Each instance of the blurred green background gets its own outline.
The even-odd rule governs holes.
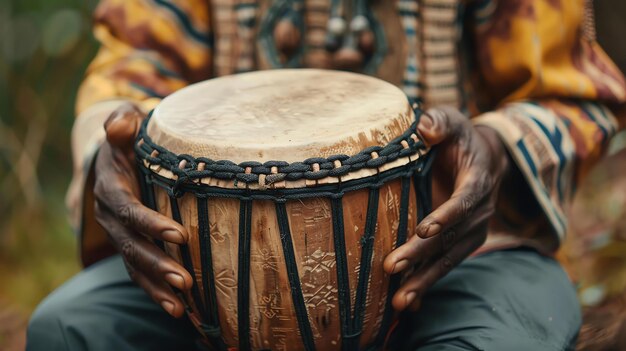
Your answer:
[[[97,47],[90,33],[91,12],[97,0],[2,0],[0,4],[0,278],[0,349],[21,349],[22,337],[20,332],[30,312],[46,294],[79,270],[75,239],[67,223],[64,196],[70,179],[71,167],[69,136],[74,117],[73,108],[75,93],[86,67]]]
[[[97,48],[90,32],[90,14],[98,0],[1,0],[0,8],[0,350],[23,350],[25,324],[29,314],[41,299],[80,269],[75,239],[67,223],[64,196],[71,176],[70,133],[74,117],[73,107],[76,90],[86,67]],[[578,230],[594,230],[604,242],[598,250],[609,248],[608,263],[581,261],[589,271],[614,267],[626,271],[626,245],[606,246],[613,241],[626,242],[626,222],[625,218],[626,184],[620,180],[626,170],[626,154],[622,153],[596,169],[581,192],[575,210]],[[625,70],[626,66],[626,45],[624,41],[626,4],[623,0],[597,0],[599,39]],[[596,300],[626,287],[626,272],[620,281],[590,282]],[[586,243],[572,243],[572,252],[575,256],[589,251]],[[622,148],[625,138],[617,138],[614,149]]]

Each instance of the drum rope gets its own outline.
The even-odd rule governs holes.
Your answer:
[[[176,184],[176,181],[156,174],[147,169],[143,169],[144,172],[149,173],[153,183],[169,192],[173,192],[176,186],[176,193],[178,197],[182,196],[187,193],[191,193],[198,197],[213,198],[226,198],[244,200],[291,200],[317,198],[333,198],[349,192],[371,187],[375,184],[389,182],[402,176],[407,172],[416,172],[422,168],[428,157],[424,157],[406,165],[383,172],[377,175],[364,178],[351,180],[346,182],[340,183],[321,185],[316,187],[304,188],[292,188],[257,190],[252,192],[248,189],[226,188],[222,188],[193,183]]]
[[[227,348],[221,337],[221,331],[217,306],[217,301],[215,281],[213,267],[213,263],[209,216],[208,215],[208,202],[206,198],[197,197],[198,223],[198,233],[200,248],[200,255],[202,270],[207,273],[202,275],[202,284],[205,298],[204,313],[207,319],[202,321],[200,326],[203,331],[211,343],[221,351],[225,351]]]
[[[195,306],[198,311],[204,311],[197,305],[201,303],[199,290],[197,284],[195,283],[196,279],[196,275],[188,244],[178,245],[184,268],[191,274],[194,280],[191,290],[192,299]],[[170,207],[173,219],[180,224],[183,225],[177,198],[169,193]],[[185,304],[185,308],[188,314],[194,315],[195,313],[191,306],[186,301],[183,294],[178,289],[174,289],[179,297]],[[201,315],[199,319],[201,320],[205,320],[206,316]]]
[[[377,221],[379,198],[379,190],[380,184],[377,184],[370,189],[368,203],[364,234],[361,241],[361,256],[357,287],[355,298],[354,313],[351,323],[351,332],[343,337],[346,344],[345,350],[358,350],[360,337],[362,333],[364,313],[365,313],[371,266]]]
[[[300,283],[300,277],[294,252],[293,243],[291,235],[285,201],[276,201],[276,212],[283,251],[293,304],[300,333],[306,351],[315,351],[315,345],[310,323]]]
[[[239,350],[250,350],[250,316],[249,312],[250,304],[250,280],[251,230],[252,202],[250,199],[243,199],[240,203],[239,230],[238,255],[238,276],[237,307]]]
[[[154,186],[152,182],[151,177],[147,174],[142,174],[139,178],[140,189],[142,201],[148,208],[154,211],[158,211],[155,198],[154,191]],[[162,240],[154,239],[155,244],[162,250],[165,250],[164,244]]]
[[[401,192],[400,199],[399,220],[396,238],[395,248],[397,248],[406,242],[407,236],[410,189],[410,184],[411,174],[406,174],[401,181]],[[389,330],[393,319],[393,308],[391,303],[393,296],[399,288],[402,277],[402,274],[394,274],[390,279],[387,295],[385,303],[385,308],[380,330],[377,336],[375,344],[380,347],[383,344]]]
[[[432,210],[432,165],[437,153],[437,148],[432,148],[426,158],[423,158],[423,162],[419,166],[417,170],[413,175],[414,185],[417,203],[419,204],[418,209],[418,221],[420,221],[426,217]]]
[[[351,300],[349,288],[349,276],[348,271],[344,232],[343,205],[342,200],[342,196],[337,196],[331,199],[331,209],[333,221],[333,236],[336,266],[338,290],[339,314],[340,316],[342,337],[352,334],[351,319]],[[343,350],[344,344],[341,345]]]
[[[236,183],[241,182],[246,184],[259,183],[261,175],[265,177],[265,185],[270,185],[280,181],[317,180],[328,177],[340,177],[364,169],[377,169],[386,164],[395,161],[400,158],[421,156],[428,151],[428,147],[421,141],[416,132],[417,120],[401,135],[394,139],[384,146],[371,146],[352,156],[341,154],[328,157],[316,157],[307,159],[301,162],[269,161],[263,163],[254,161],[247,161],[236,164],[232,161],[224,160],[215,161],[211,159],[202,157],[195,158],[189,155],[183,154],[178,155],[154,143],[147,134],[147,126],[151,117],[149,116],[142,124],[135,146],[136,155],[141,162],[145,161],[151,166],[157,166],[176,174],[178,186],[183,183],[206,178],[213,178],[223,180],[231,180]],[[420,115],[422,111],[416,110],[416,116]],[[271,172],[274,167],[277,173]],[[198,169],[199,164],[204,168]],[[184,163],[184,167],[179,166]]]

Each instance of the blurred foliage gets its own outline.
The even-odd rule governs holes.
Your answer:
[[[9,307],[25,317],[44,296],[78,270],[75,239],[67,223],[64,202],[64,194],[71,176],[70,133],[74,117],[73,109],[75,93],[88,62],[95,53],[96,45],[90,34],[91,11],[96,4],[95,0],[6,0],[0,2],[0,278],[0,312]],[[0,349],[3,349],[3,327],[0,321]]]

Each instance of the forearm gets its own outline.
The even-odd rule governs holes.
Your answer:
[[[104,122],[111,113],[126,100],[111,100],[109,101],[97,103],[84,111],[79,115],[74,124],[72,131],[71,144],[73,164],[73,171],[72,180],[66,198],[66,204],[69,212],[71,225],[75,231],[80,232],[82,219],[84,189],[87,176],[93,162],[93,158],[105,137],[104,127],[103,129]]]
[[[617,121],[610,110],[598,103],[557,99],[548,99],[539,101],[512,103],[492,112],[486,113],[474,119],[476,125],[486,126],[493,129],[509,152],[512,161],[518,171],[510,173],[523,177],[524,183],[519,179],[510,179],[508,184],[518,184],[501,192],[501,198],[519,207],[521,202],[528,205],[537,204],[559,238],[565,234],[567,210],[572,199],[577,185],[589,170],[602,156],[610,139],[615,133],[618,127]],[[537,212],[530,208],[518,208],[517,212],[522,212],[512,216],[522,220],[530,220],[522,211]],[[520,187],[525,185],[534,198],[523,201],[524,194],[519,192]]]

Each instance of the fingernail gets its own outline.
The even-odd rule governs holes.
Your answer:
[[[410,262],[406,259],[399,260],[401,261],[396,262],[392,270],[392,274],[396,274],[397,273],[405,270],[409,266]]]
[[[418,127],[418,128],[421,132],[425,132],[430,130],[433,128],[434,122],[431,116],[425,113],[420,116]]]
[[[165,280],[171,285],[179,289],[183,290],[185,285],[184,278],[180,275],[179,274],[170,272],[165,275]]]
[[[421,234],[424,234],[420,237],[425,238],[429,238],[437,234],[441,231],[441,227],[439,224],[435,223],[430,223],[432,224],[429,224],[425,231]]]
[[[173,303],[169,301],[165,300],[161,302],[161,307],[167,312],[171,315],[173,315],[174,309],[175,307]]]
[[[410,304],[414,301],[416,297],[416,293],[412,291],[405,295],[405,306],[410,306]]]
[[[177,230],[170,229],[166,230],[162,233],[162,238],[166,241],[179,244],[182,244],[186,242],[185,238],[181,232]]]

